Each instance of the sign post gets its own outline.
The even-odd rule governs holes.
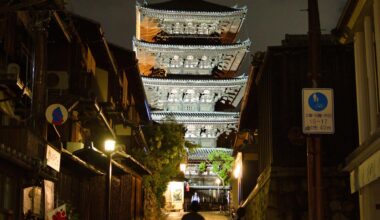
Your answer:
[[[302,111],[303,115],[302,119],[303,123],[303,134],[332,134],[335,132],[334,119],[334,109],[333,90],[328,88],[304,88],[302,91],[303,102],[302,105],[303,106]]]
[[[323,220],[324,218],[322,179],[322,175],[321,144],[321,138],[317,135],[309,135],[313,133],[308,133],[307,142],[307,156],[308,190],[308,212],[309,220]],[[321,66],[321,47],[320,43],[321,34],[319,18],[318,0],[308,0],[308,53],[308,76],[310,79],[311,87],[317,89],[319,86],[319,82]],[[326,95],[320,92],[316,91],[307,96],[308,100],[308,105],[305,107],[309,107],[312,109],[311,114],[315,111],[322,111],[327,108],[329,101]],[[317,118],[307,121],[312,123],[308,128],[304,125],[304,131],[313,132],[327,130],[329,130],[322,126],[322,122]],[[306,121],[304,117],[302,122]],[[315,115],[319,116],[319,112]]]
[[[309,220],[322,220],[324,215],[323,211],[322,184],[322,175],[321,152],[321,139],[317,134],[332,134],[335,132],[334,119],[334,109],[333,90],[329,88],[318,88],[304,88],[302,91],[302,111],[303,133],[309,135],[307,139],[308,182],[309,217]]]

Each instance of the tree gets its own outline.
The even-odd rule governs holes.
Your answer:
[[[207,168],[207,164],[211,166],[211,171],[217,175],[221,180],[223,185],[224,186],[229,183],[234,159],[228,152],[215,150],[208,155],[208,160],[205,162],[200,163],[198,168],[200,172],[205,172]]]
[[[146,196],[156,201],[153,201],[146,210],[151,211],[157,203],[157,209],[164,206],[165,202],[163,198],[163,195],[166,190],[169,181],[180,174],[179,167],[180,164],[183,160],[187,153],[185,147],[193,147],[192,145],[186,142],[184,138],[185,130],[183,125],[177,123],[173,120],[169,120],[163,123],[144,126],[143,132],[147,142],[148,148],[147,152],[140,148],[130,150],[130,154],[143,163],[153,174],[143,178],[144,189],[146,189],[148,193],[153,194]]]

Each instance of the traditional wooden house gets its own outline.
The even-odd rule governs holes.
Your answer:
[[[0,202],[0,219],[23,219],[26,213],[41,218],[44,214],[44,208],[50,204],[42,204],[43,189],[46,182],[56,181],[58,177],[57,171],[50,166],[56,161],[46,154],[51,151],[59,154],[57,147],[48,143],[46,134],[47,128],[44,115],[46,102],[45,83],[47,55],[46,51],[47,45],[46,30],[50,17],[49,10],[60,10],[64,7],[61,1],[31,1],[14,2],[6,1],[0,2],[0,107]]]
[[[136,5],[136,38],[133,42],[143,83],[152,112],[152,120],[162,122],[172,118],[186,127],[185,139],[201,146],[193,152],[189,153],[185,175],[189,180],[189,193],[184,198],[190,201],[191,193],[198,192],[201,198],[202,204],[213,203],[217,201],[217,191],[219,187],[216,181],[217,177],[212,171],[207,176],[199,172],[198,165],[206,160],[211,151],[221,150],[232,154],[231,144],[222,144],[226,137],[234,136],[239,120],[238,106],[244,93],[247,77],[239,72],[239,68],[250,46],[250,40],[237,41],[237,37],[246,14],[247,8],[233,8],[212,3],[201,0],[189,1],[173,0],[155,4]]]
[[[142,85],[133,52],[117,48],[117,54],[113,54],[98,23],[74,15],[68,12],[56,1],[25,2],[1,5],[0,10],[0,48],[0,115],[1,119],[0,136],[0,219],[23,219],[27,217],[47,218],[64,205],[68,215],[82,219],[106,219],[106,212],[110,211],[111,219],[141,219],[143,215],[142,205],[143,199],[142,176],[151,173],[144,166],[125,152],[128,147],[147,147],[139,125],[150,121]],[[110,137],[117,141],[118,150],[110,156],[104,153],[104,140]],[[45,109],[53,104],[60,104],[59,111],[52,113],[53,122],[56,118],[60,123],[47,124],[49,114],[45,117]],[[108,199],[112,202],[111,210],[106,210]],[[107,185],[109,175],[111,178],[111,186]],[[109,160],[114,170],[109,171]],[[111,190],[111,196],[107,198],[108,190]]]
[[[70,42],[68,46],[60,45],[64,48],[73,47],[68,56],[77,59],[69,69],[69,85],[65,91],[56,91],[54,99],[63,101],[71,113],[71,119],[66,132],[66,139],[60,138],[64,145],[64,153],[66,161],[66,172],[60,172],[58,199],[61,203],[66,204],[82,219],[106,218],[107,212],[110,212],[110,219],[141,219],[143,215],[142,204],[143,200],[142,185],[142,175],[149,174],[149,170],[129,155],[125,153],[128,147],[147,147],[140,129],[140,124],[149,123],[148,109],[143,107],[145,100],[145,95],[141,91],[142,85],[135,76],[139,76],[136,65],[134,53],[118,48],[118,53],[114,55],[106,39],[99,23],[68,13],[62,15],[74,29],[74,42]],[[110,156],[104,153],[104,142],[108,137],[116,140],[118,147],[117,151]],[[80,172],[72,165],[73,161],[82,166],[85,165],[87,172]],[[106,207],[109,201],[113,202],[109,211]],[[111,174],[111,186],[106,185]],[[76,190],[78,194],[71,193]],[[110,190],[110,196],[106,196]],[[115,52],[117,47],[113,46]],[[111,158],[111,165],[108,162]],[[112,166],[112,171],[108,170]]]
[[[257,155],[252,164],[244,164],[243,170],[256,174],[257,182],[255,186],[248,185],[251,189],[250,195],[244,194],[242,206],[246,207],[247,219],[306,219],[308,215],[308,202],[306,158],[306,137],[302,132],[302,89],[310,87],[310,83],[307,74],[307,65],[308,49],[306,36],[287,35],[282,45],[269,47],[264,57],[255,56],[254,68],[248,88],[251,90],[243,103],[243,108],[257,108],[253,111],[243,111],[241,117],[241,133],[248,133],[243,139],[247,140],[245,144],[236,145],[243,154],[252,152]],[[357,141],[356,128],[355,93],[354,89],[355,85],[353,67],[353,49],[351,45],[345,46],[338,45],[328,36],[322,37],[320,85],[324,88],[334,88],[334,106],[335,134],[321,135],[323,176],[323,188],[322,193],[325,219],[339,218],[356,219],[358,214],[355,204],[355,197],[350,195],[348,179],[346,174],[341,170],[345,158],[356,145]],[[252,178],[243,174],[242,178]]]
[[[346,159],[344,170],[350,173],[350,178],[351,192],[359,195],[360,215],[360,219],[376,219],[380,218],[380,168],[379,120],[380,80],[379,82],[380,70],[380,1],[376,0],[364,1],[358,1],[348,0],[346,5],[338,22],[335,32],[341,44],[354,44],[356,88],[356,94],[359,142],[357,146]]]

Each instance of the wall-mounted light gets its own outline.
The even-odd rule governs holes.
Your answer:
[[[242,172],[242,154],[240,151],[237,155],[236,159],[235,160],[235,167],[233,173],[234,171],[234,176],[236,179],[241,178]]]
[[[239,164],[235,167],[234,172],[234,176],[236,179],[240,178],[241,174],[241,165]]]
[[[182,163],[180,165],[180,171],[184,173],[185,173],[186,169],[186,164]]]

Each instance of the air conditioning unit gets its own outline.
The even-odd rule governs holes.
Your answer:
[[[0,75],[0,80],[10,80],[17,81],[19,79],[20,71],[20,66],[18,64],[14,63],[9,63],[5,72],[1,72]]]
[[[69,79],[68,72],[66,71],[48,71],[47,74],[47,88],[50,89],[65,90],[69,88]]]

